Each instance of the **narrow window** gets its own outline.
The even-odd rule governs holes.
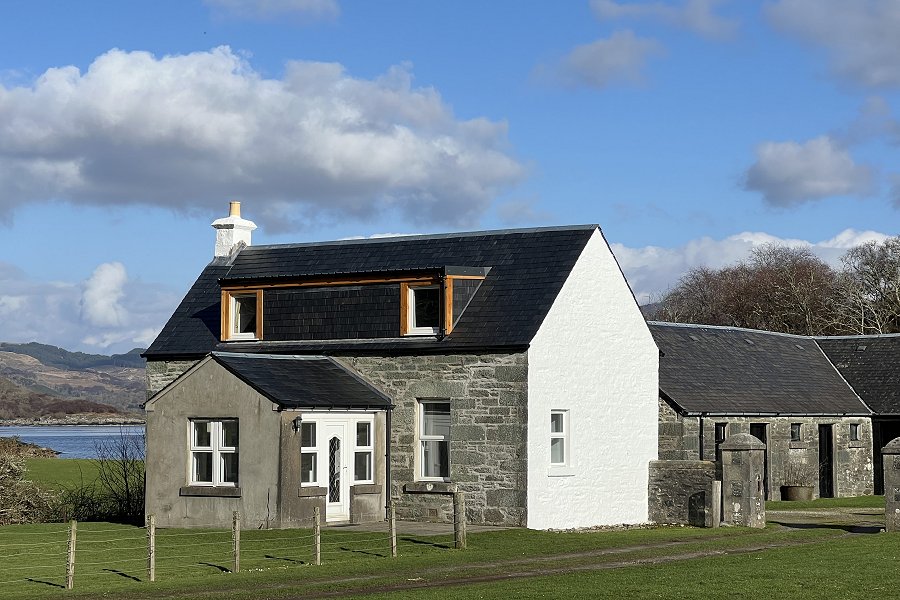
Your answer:
[[[801,423],[791,423],[791,435],[790,442],[801,442]]]
[[[852,423],[849,425],[850,441],[859,441],[859,423]]]
[[[409,286],[408,295],[407,333],[412,334],[418,334],[435,335],[439,333],[440,323],[440,287],[435,285],[428,286]]]
[[[356,448],[354,458],[354,479],[358,482],[369,482],[373,481],[372,468],[372,457],[373,453],[372,436],[372,424],[369,422],[356,422]]]
[[[238,450],[238,423],[237,419],[219,420],[194,419],[190,421],[190,485],[221,486],[236,486],[238,482],[239,455]]]
[[[420,401],[420,429],[419,433],[420,445],[420,471],[422,479],[436,479],[449,480],[450,473],[449,456],[450,434],[450,402]]]
[[[568,411],[558,410],[552,410],[550,417],[550,450],[551,466],[564,466],[568,465]]]
[[[717,446],[726,440],[727,430],[727,423],[720,422],[715,424],[715,443]]]
[[[318,459],[316,433],[316,422],[301,422],[301,483],[317,483],[317,471]]]

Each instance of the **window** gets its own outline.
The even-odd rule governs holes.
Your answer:
[[[372,441],[372,424],[369,422],[356,422],[356,448],[354,456],[354,477],[355,481],[369,482],[373,481],[372,468],[372,456],[373,452]]]
[[[432,479],[449,480],[450,471],[449,458],[450,432],[450,402],[420,401],[420,425],[419,437],[421,450],[420,455],[420,471],[422,479]]]
[[[190,463],[190,485],[217,486],[236,487],[238,482],[238,423],[237,419],[219,420],[194,419],[190,421]]]
[[[715,423],[715,443],[716,447],[722,443],[726,440],[727,432],[727,423],[723,422]]]
[[[222,325],[221,336],[223,340],[256,340],[262,338],[262,290],[236,293],[238,292],[222,291]]]
[[[318,459],[316,433],[316,422],[301,422],[301,483],[317,483],[317,469]]]
[[[791,423],[791,435],[790,442],[801,442],[801,423]]]
[[[436,285],[428,285],[426,286],[408,286],[406,329],[406,334],[435,335],[440,332],[440,312],[441,308],[440,293],[440,287]]]
[[[550,462],[552,467],[568,465],[568,411],[556,410],[552,410],[550,416]]]
[[[849,425],[850,441],[859,441],[859,423],[852,423]]]

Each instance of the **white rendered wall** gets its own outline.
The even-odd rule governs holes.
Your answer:
[[[589,241],[529,348],[528,357],[528,466],[527,527],[535,529],[566,528],[646,522],[648,518],[648,463],[657,458],[658,408],[658,350],[624,278],[601,232],[597,229]],[[550,412],[556,409],[569,410],[569,469],[550,469]]]

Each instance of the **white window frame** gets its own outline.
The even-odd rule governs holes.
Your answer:
[[[356,484],[374,484],[374,420],[365,420],[361,419],[354,422],[353,440],[354,444],[353,457],[353,482]],[[356,459],[359,454],[368,454],[368,469],[370,477],[362,479],[357,478],[356,465]],[[368,429],[368,445],[358,445],[358,429],[360,425],[365,425]]]
[[[853,442],[857,442],[862,440],[861,432],[861,428],[859,423],[850,423],[848,433],[849,441]],[[855,431],[855,437],[853,436]]]
[[[445,436],[439,435],[427,435],[424,433],[425,429],[425,413],[424,406],[432,404],[439,404],[446,405],[448,409],[448,414],[452,415],[452,407],[449,399],[420,399],[418,402],[418,454],[417,479],[421,481],[438,481],[447,482],[451,481],[450,476],[452,469],[450,458],[450,443],[451,439],[450,435]],[[425,464],[425,442],[445,442],[447,445],[447,471],[446,476],[427,476],[424,474]]]
[[[548,437],[548,448],[549,476],[570,476],[574,475],[573,464],[571,453],[571,417],[569,409],[552,409],[547,422],[549,436]],[[559,439],[563,440],[563,462],[554,464],[552,454],[552,444],[554,439]],[[553,415],[562,415],[562,431],[556,432],[552,430]]]
[[[301,460],[300,464],[301,472],[301,485],[318,485],[318,479],[319,462],[318,441],[319,428],[317,421],[301,421],[301,428],[300,432],[301,440]],[[309,456],[313,456],[313,464],[312,479],[309,481],[303,481],[304,474],[303,467],[303,455]],[[303,446],[303,427],[310,426],[313,428],[313,444],[310,446]]]
[[[194,418],[189,420],[188,425],[189,447],[189,485],[194,486],[217,487],[238,487],[240,479],[239,441],[237,446],[225,446],[223,423],[235,423],[238,427],[238,441],[240,437],[239,419],[234,418],[219,419],[205,418]],[[196,456],[200,454],[211,454],[212,466],[212,481],[198,481],[197,476],[197,463]],[[237,482],[229,482],[224,480],[225,465],[224,456],[230,454],[236,454],[238,458],[237,477]],[[210,446],[200,446],[196,444],[196,426],[200,424],[209,424]]]
[[[428,285],[408,285],[407,312],[407,333],[410,335],[438,335],[440,332],[440,315],[443,308],[440,296],[440,286],[436,284]],[[438,307],[439,321],[437,327],[425,326],[421,327],[416,325],[415,313],[416,303],[416,292],[425,289],[438,290]]]

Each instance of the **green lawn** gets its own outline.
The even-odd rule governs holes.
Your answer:
[[[82,483],[89,484],[97,478],[97,467],[94,461],[87,459],[32,458],[25,461],[28,479],[47,488],[68,487],[78,486]]]
[[[808,501],[767,501],[766,506],[767,510],[797,510],[820,509],[851,508],[872,508],[885,509],[884,496],[858,496],[860,497],[840,498],[825,498]]]
[[[505,573],[515,575],[550,570],[587,568],[635,560],[658,560],[672,554],[722,552],[774,543],[826,540],[844,532],[825,528],[786,532],[779,530],[663,528],[605,532],[562,533],[515,530],[470,534],[468,550],[452,550],[451,535],[436,537],[399,536],[399,559],[390,559],[387,532],[363,533],[325,527],[322,540],[323,566],[310,565],[313,554],[310,530],[242,531],[241,574],[231,574],[231,535],[228,531],[159,530],[157,544],[157,582],[150,584],[147,580],[145,534],[144,529],[105,523],[79,523],[74,593],[63,590],[67,527],[61,524],[0,527],[0,598],[35,598],[108,595],[119,598],[164,596],[192,598],[205,591],[226,598],[268,597],[293,596],[345,590],[353,593],[435,581],[447,584],[460,577],[482,577]],[[499,596],[521,593],[514,586],[539,584],[513,580],[513,588],[497,587]],[[625,571],[652,571],[660,566],[631,566]],[[442,593],[455,594],[458,588],[449,587]]]

